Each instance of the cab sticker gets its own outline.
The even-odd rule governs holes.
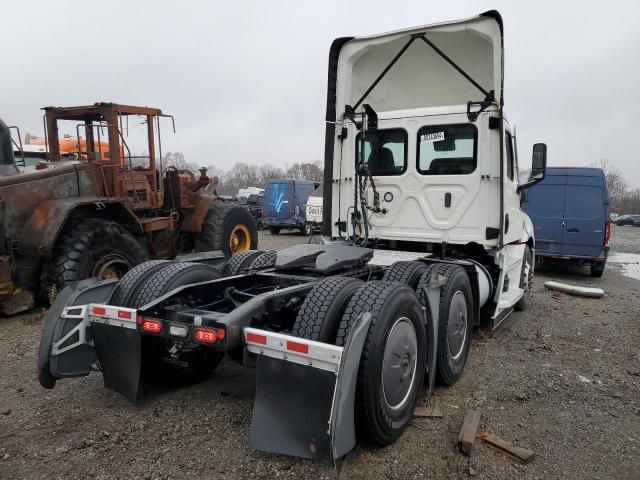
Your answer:
[[[421,135],[420,139],[421,143],[432,143],[438,141],[442,141],[445,139],[444,134],[444,132],[434,132],[430,133]]]

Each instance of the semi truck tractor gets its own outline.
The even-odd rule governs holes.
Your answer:
[[[525,310],[531,293],[535,245],[532,224],[520,208],[520,192],[545,177],[546,145],[533,145],[532,181],[518,185],[516,131],[504,113],[503,26],[499,13],[491,11],[472,18],[365,37],[342,37],[333,42],[329,55],[326,115],[323,243],[299,245],[279,251],[245,251],[234,256],[221,268],[199,263],[158,261],[141,264],[119,280],[85,280],[67,288],[59,295],[46,320],[40,345],[38,369],[41,385],[52,389],[58,380],[101,372],[105,385],[134,402],[140,397],[140,384],[175,375],[185,381],[208,379],[225,355],[256,371],[256,390],[249,440],[256,450],[316,459],[331,459],[337,464],[359,442],[385,447],[398,439],[410,422],[417,401],[437,384],[453,385],[463,374],[474,327],[496,328],[514,310]]]

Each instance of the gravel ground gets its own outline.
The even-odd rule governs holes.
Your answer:
[[[528,311],[514,314],[498,332],[475,331],[468,365],[461,380],[451,388],[437,388],[433,396],[420,399],[422,405],[439,405],[445,416],[440,419],[415,419],[397,444],[384,449],[358,447],[346,458],[340,478],[361,479],[466,478],[581,479],[640,478],[640,303],[637,280],[620,275],[615,268],[608,268],[601,280],[573,272],[536,273],[533,301]],[[191,478],[242,479],[265,478],[333,478],[331,465],[254,452],[249,446],[248,437],[254,389],[254,372],[226,360],[209,381],[182,390],[151,390],[140,405],[133,406],[103,386],[100,374],[63,381],[52,391],[42,389],[36,380],[35,359],[44,313],[36,312],[0,321],[0,479],[25,478],[87,478],[174,479]],[[534,451],[537,458],[523,466],[498,454],[477,441],[470,459],[456,452],[456,439],[466,411],[473,407],[483,412],[480,428]],[[543,281],[552,277],[604,288],[605,298],[596,300],[552,294],[543,288]],[[613,251],[640,253],[640,229],[614,228]],[[265,235],[261,239],[262,249],[279,248],[308,240],[295,234]]]

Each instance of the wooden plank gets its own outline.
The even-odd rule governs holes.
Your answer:
[[[515,446],[492,434],[487,435],[482,437],[482,440],[487,443],[488,446],[504,454],[525,464],[531,462],[535,456],[534,452],[525,448]]]
[[[467,455],[470,455],[472,451],[474,441],[476,437],[476,432],[478,428],[481,416],[481,412],[474,410],[469,410],[466,415],[458,437],[458,443],[460,451]]]
[[[438,406],[428,406],[426,407],[416,407],[414,411],[414,417],[423,418],[442,418],[443,414],[441,410]]]

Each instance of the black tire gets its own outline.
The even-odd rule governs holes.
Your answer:
[[[261,254],[261,255],[254,258],[248,265],[244,270],[260,270],[270,268],[274,266],[276,262],[277,256],[277,251],[271,250]]]
[[[337,331],[348,302],[355,292],[364,282],[359,279],[346,277],[334,276],[318,282],[307,295],[299,310],[290,334],[298,337],[328,343],[334,343]]]
[[[210,376],[224,357],[224,353],[209,347],[198,346],[189,351],[182,354],[179,360],[187,364],[179,365],[163,361],[172,342],[159,337],[144,336],[142,345],[143,357],[143,376],[150,379],[180,385],[189,385],[203,380]],[[220,278],[221,274],[214,268],[204,264],[181,262],[183,263],[168,263],[162,268],[154,272],[154,275],[147,278],[136,289],[135,295],[131,296],[125,306],[132,308],[138,308],[142,306],[180,286]]]
[[[439,383],[446,385],[453,385],[460,377],[464,369],[469,352],[474,316],[472,290],[467,273],[461,266],[449,264],[440,264],[434,266],[429,275],[437,274],[445,277],[446,283],[441,289],[439,309],[436,377]]]
[[[169,261],[165,260],[151,260],[138,265],[125,274],[120,280],[110,300],[110,304],[122,306],[127,305],[131,298],[135,296],[138,288],[152,275],[159,270],[165,267]]]
[[[529,246],[525,246],[523,257],[523,263],[521,271],[520,288],[524,290],[523,297],[515,304],[514,309],[517,311],[525,311],[530,301],[534,271],[533,259],[531,250]],[[526,271],[528,265],[528,275]]]
[[[604,273],[605,265],[604,263],[595,263],[590,266],[590,275],[593,277],[598,277],[596,278],[602,277],[603,273]]]
[[[384,281],[397,282],[409,285],[412,289],[416,290],[422,275],[430,269],[430,266],[424,263],[416,261],[400,261],[394,263],[385,273],[382,280]]]
[[[281,228],[279,227],[269,227],[269,229],[270,233],[274,235],[278,235],[280,232]]]
[[[228,257],[241,251],[256,250],[258,242],[258,234],[255,220],[244,207],[230,205],[215,205],[208,211],[202,226],[202,230],[195,238],[195,250],[200,252],[207,251],[220,250]],[[234,233],[242,237],[241,246],[231,248]]]
[[[241,252],[235,255],[228,260],[223,269],[223,273],[228,276],[238,275],[244,271],[251,263],[255,259],[259,256],[265,252],[258,250],[250,250],[245,252]]]
[[[300,234],[304,236],[310,236],[313,232],[312,225],[307,223],[305,226],[300,229]]]
[[[41,275],[42,290],[39,296],[45,302],[52,303],[57,293],[70,283],[96,276],[107,278],[122,276],[133,267],[149,259],[146,252],[137,239],[122,226],[116,223],[94,219],[82,221],[63,232],[53,248],[51,259],[44,265]]]
[[[397,440],[412,419],[414,408],[422,387],[426,366],[426,336],[424,314],[416,294],[409,286],[397,283],[375,281],[367,283],[356,290],[346,308],[336,336],[336,344],[344,346],[350,330],[357,318],[364,312],[370,312],[372,317],[365,341],[359,366],[356,389],[355,418],[358,440],[381,446],[389,445]],[[394,351],[386,352],[390,342],[397,346],[397,329],[399,327],[415,334],[406,344],[411,346],[414,354],[399,355]],[[401,369],[392,369],[391,359],[406,358],[407,364]],[[384,382],[383,370],[392,374],[386,376],[390,387],[388,391]],[[398,395],[402,396],[399,403],[390,404]],[[397,382],[393,372],[399,373],[402,377]]]

